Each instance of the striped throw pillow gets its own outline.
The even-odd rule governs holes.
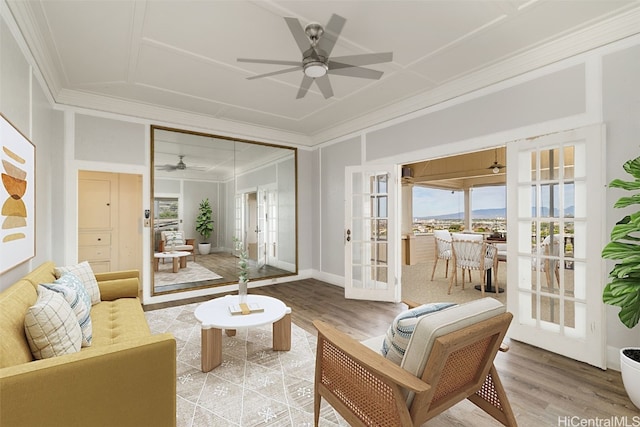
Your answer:
[[[381,352],[383,356],[400,366],[406,350],[419,319],[424,316],[455,305],[454,303],[429,303],[414,308],[401,313],[394,319],[385,336]]]
[[[79,278],[71,273],[66,273],[51,284],[41,284],[48,289],[60,293],[70,305],[76,316],[82,332],[82,347],[87,347],[91,345],[92,339],[92,324],[90,315],[91,305],[90,297]]]

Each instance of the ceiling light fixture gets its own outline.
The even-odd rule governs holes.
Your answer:
[[[487,168],[487,169],[491,169],[494,174],[495,174],[499,173],[501,169],[505,168],[505,166],[497,162],[497,154],[498,150],[496,147],[495,152],[495,160],[492,165]]]
[[[315,79],[316,78],[322,77],[327,74],[328,70],[328,66],[324,63],[320,61],[312,61],[304,64],[304,74],[307,76]]]

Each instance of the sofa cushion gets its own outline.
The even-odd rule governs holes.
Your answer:
[[[60,278],[65,273],[73,273],[81,280],[91,298],[91,303],[94,305],[100,302],[100,292],[96,278],[91,267],[87,261],[75,265],[55,268],[55,272],[56,278]]]
[[[91,312],[93,327],[93,336],[92,347],[101,346],[124,342],[136,338],[149,336],[151,333],[138,298],[122,298],[112,301],[103,301],[99,304],[93,306]]]
[[[406,349],[413,333],[416,325],[421,317],[455,305],[454,303],[429,303],[410,309],[398,314],[390,326],[385,336],[381,352],[383,356],[397,364],[400,365],[404,357]]]
[[[33,361],[33,356],[25,335],[24,322],[25,314],[29,307],[36,303],[37,297],[36,289],[30,281],[24,280],[20,280],[2,292],[0,294],[0,369]]]
[[[92,323],[90,315],[91,305],[91,299],[80,280],[73,273],[66,273],[53,283],[41,285],[48,289],[60,293],[69,304],[76,315],[82,332],[82,347],[87,347],[91,345],[92,337]]]
[[[43,359],[77,352],[81,349],[82,333],[77,318],[70,306],[61,294],[39,286],[38,291],[38,298],[35,304],[28,309],[24,318],[24,328],[31,351],[35,359]]]

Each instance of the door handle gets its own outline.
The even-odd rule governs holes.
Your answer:
[[[346,241],[349,242],[350,242],[351,238],[351,233],[350,229],[347,229],[346,234]]]

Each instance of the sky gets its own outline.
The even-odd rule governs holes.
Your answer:
[[[450,190],[439,190],[415,186],[413,188],[413,217],[437,216],[440,215],[460,212],[464,211],[464,191],[451,192]],[[473,210],[483,209],[506,208],[506,186],[488,186],[486,187],[477,188],[472,191],[472,204]]]

